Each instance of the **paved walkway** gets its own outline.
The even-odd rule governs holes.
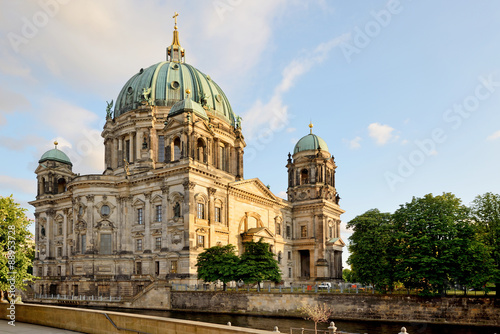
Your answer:
[[[16,321],[14,326],[9,325],[7,320],[0,320],[0,333],[4,334],[32,334],[30,333],[39,334],[74,334],[82,332],[77,332],[61,329],[43,326],[26,323],[21,323]]]

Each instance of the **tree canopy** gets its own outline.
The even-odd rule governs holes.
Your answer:
[[[244,251],[240,258],[239,269],[239,277],[246,283],[259,283],[268,280],[275,282],[281,282],[281,273],[279,269],[278,262],[274,257],[274,255],[269,248],[269,244],[265,243],[262,238],[257,242],[248,242],[244,243]]]
[[[277,261],[269,248],[269,244],[265,243],[262,238],[257,242],[248,242],[244,243],[244,253],[239,257],[235,253],[235,248],[233,245],[219,246],[215,246],[207,249],[198,255],[197,265],[198,273],[198,277],[208,282],[213,282],[220,280],[224,285],[224,290],[227,282],[243,280],[246,283],[258,283],[268,280],[276,282],[281,282],[281,275]]]
[[[482,249],[487,251],[490,255],[494,269],[492,274],[496,283],[496,287],[497,295],[500,295],[500,195],[489,192],[483,195],[477,196],[472,203],[471,210],[471,216],[476,225],[478,236],[478,241],[484,245]]]
[[[197,262],[196,264],[199,278],[207,282],[213,282],[220,280],[226,288],[226,283],[237,279],[236,273],[237,274],[239,258],[235,253],[235,247],[230,244],[223,246],[215,246],[207,249],[198,255]]]
[[[354,272],[350,275],[355,277],[361,283],[368,284],[372,284],[381,289],[390,288],[394,279],[394,272],[391,254],[394,239],[391,222],[391,215],[388,213],[382,213],[376,209],[367,211],[363,214],[356,217],[347,224],[347,227],[352,229],[354,233],[350,236],[349,250],[351,254],[348,261]]]
[[[489,193],[476,198],[471,208],[463,205],[460,199],[449,192],[436,196],[429,194],[421,198],[414,197],[411,201],[402,205],[393,214],[370,210],[356,217],[347,224],[353,230],[349,247],[351,254],[348,260],[356,277],[360,282],[373,284],[377,286],[391,286],[396,283],[403,283],[408,289],[417,289],[424,295],[442,294],[448,287],[456,284],[478,288],[493,280],[498,280],[498,271],[500,260],[500,215],[500,196]]]
[[[14,200],[12,196],[8,197],[0,197],[0,250],[3,254],[0,257],[0,291],[4,292],[11,290],[11,283],[14,282],[16,289],[24,290],[26,282],[36,278],[30,273],[32,265],[33,251],[29,244],[29,240],[32,236],[28,228],[31,223],[24,213],[28,210],[22,208]]]

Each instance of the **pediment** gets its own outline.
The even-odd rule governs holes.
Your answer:
[[[344,247],[346,245],[344,241],[340,238],[333,238],[329,240],[326,243],[330,245]]]
[[[242,234],[244,234],[253,235],[254,237],[273,238],[274,238],[274,236],[270,230],[268,228],[264,227],[260,227],[256,228],[252,228]]]
[[[247,180],[239,181],[229,184],[236,189],[242,190],[258,196],[263,197],[269,200],[275,201],[278,199],[258,178],[255,178]]]
[[[175,117],[169,117],[167,122],[164,128],[165,129],[172,128],[170,127],[178,126],[182,125],[182,123],[174,118]]]

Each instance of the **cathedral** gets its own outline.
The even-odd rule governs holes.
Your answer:
[[[344,212],[339,206],[339,196],[335,187],[336,163],[324,140],[313,133],[313,129],[298,141],[286,161],[288,176],[287,200],[277,197],[258,178],[243,179],[245,143],[241,118],[235,115],[225,94],[212,78],[185,62],[185,50],[180,46],[178,28],[175,24],[172,44],[166,49],[166,60],[140,70],[127,81],[119,93],[115,103],[108,103],[103,133],[105,171],[101,174],[81,175],[74,172],[70,158],[56,146],[43,154],[35,171],[37,178],[37,197],[30,204],[35,207],[35,229],[36,257],[34,263],[34,275],[40,278],[34,282],[35,293],[47,294],[132,297],[150,284],[158,281],[197,284],[196,256],[205,249],[218,245],[233,244],[241,255],[244,242],[263,238],[275,255],[282,273],[283,284],[312,284],[319,281],[333,281],[342,279],[342,251],[344,244],[340,237],[340,215]]]

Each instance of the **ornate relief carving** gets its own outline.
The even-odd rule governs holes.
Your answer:
[[[217,190],[217,189],[210,187],[209,186],[208,191],[209,195],[214,196]]]
[[[187,179],[185,179],[183,183],[184,189],[192,189],[194,188],[196,184],[194,182],[190,181]]]
[[[161,188],[162,194],[167,195],[168,195],[169,191],[169,186],[162,186]]]
[[[171,243],[174,244],[180,244],[182,241],[182,234],[177,232],[178,233],[172,234],[171,239]]]
[[[87,202],[93,202],[94,200],[94,195],[88,195],[86,196]]]

